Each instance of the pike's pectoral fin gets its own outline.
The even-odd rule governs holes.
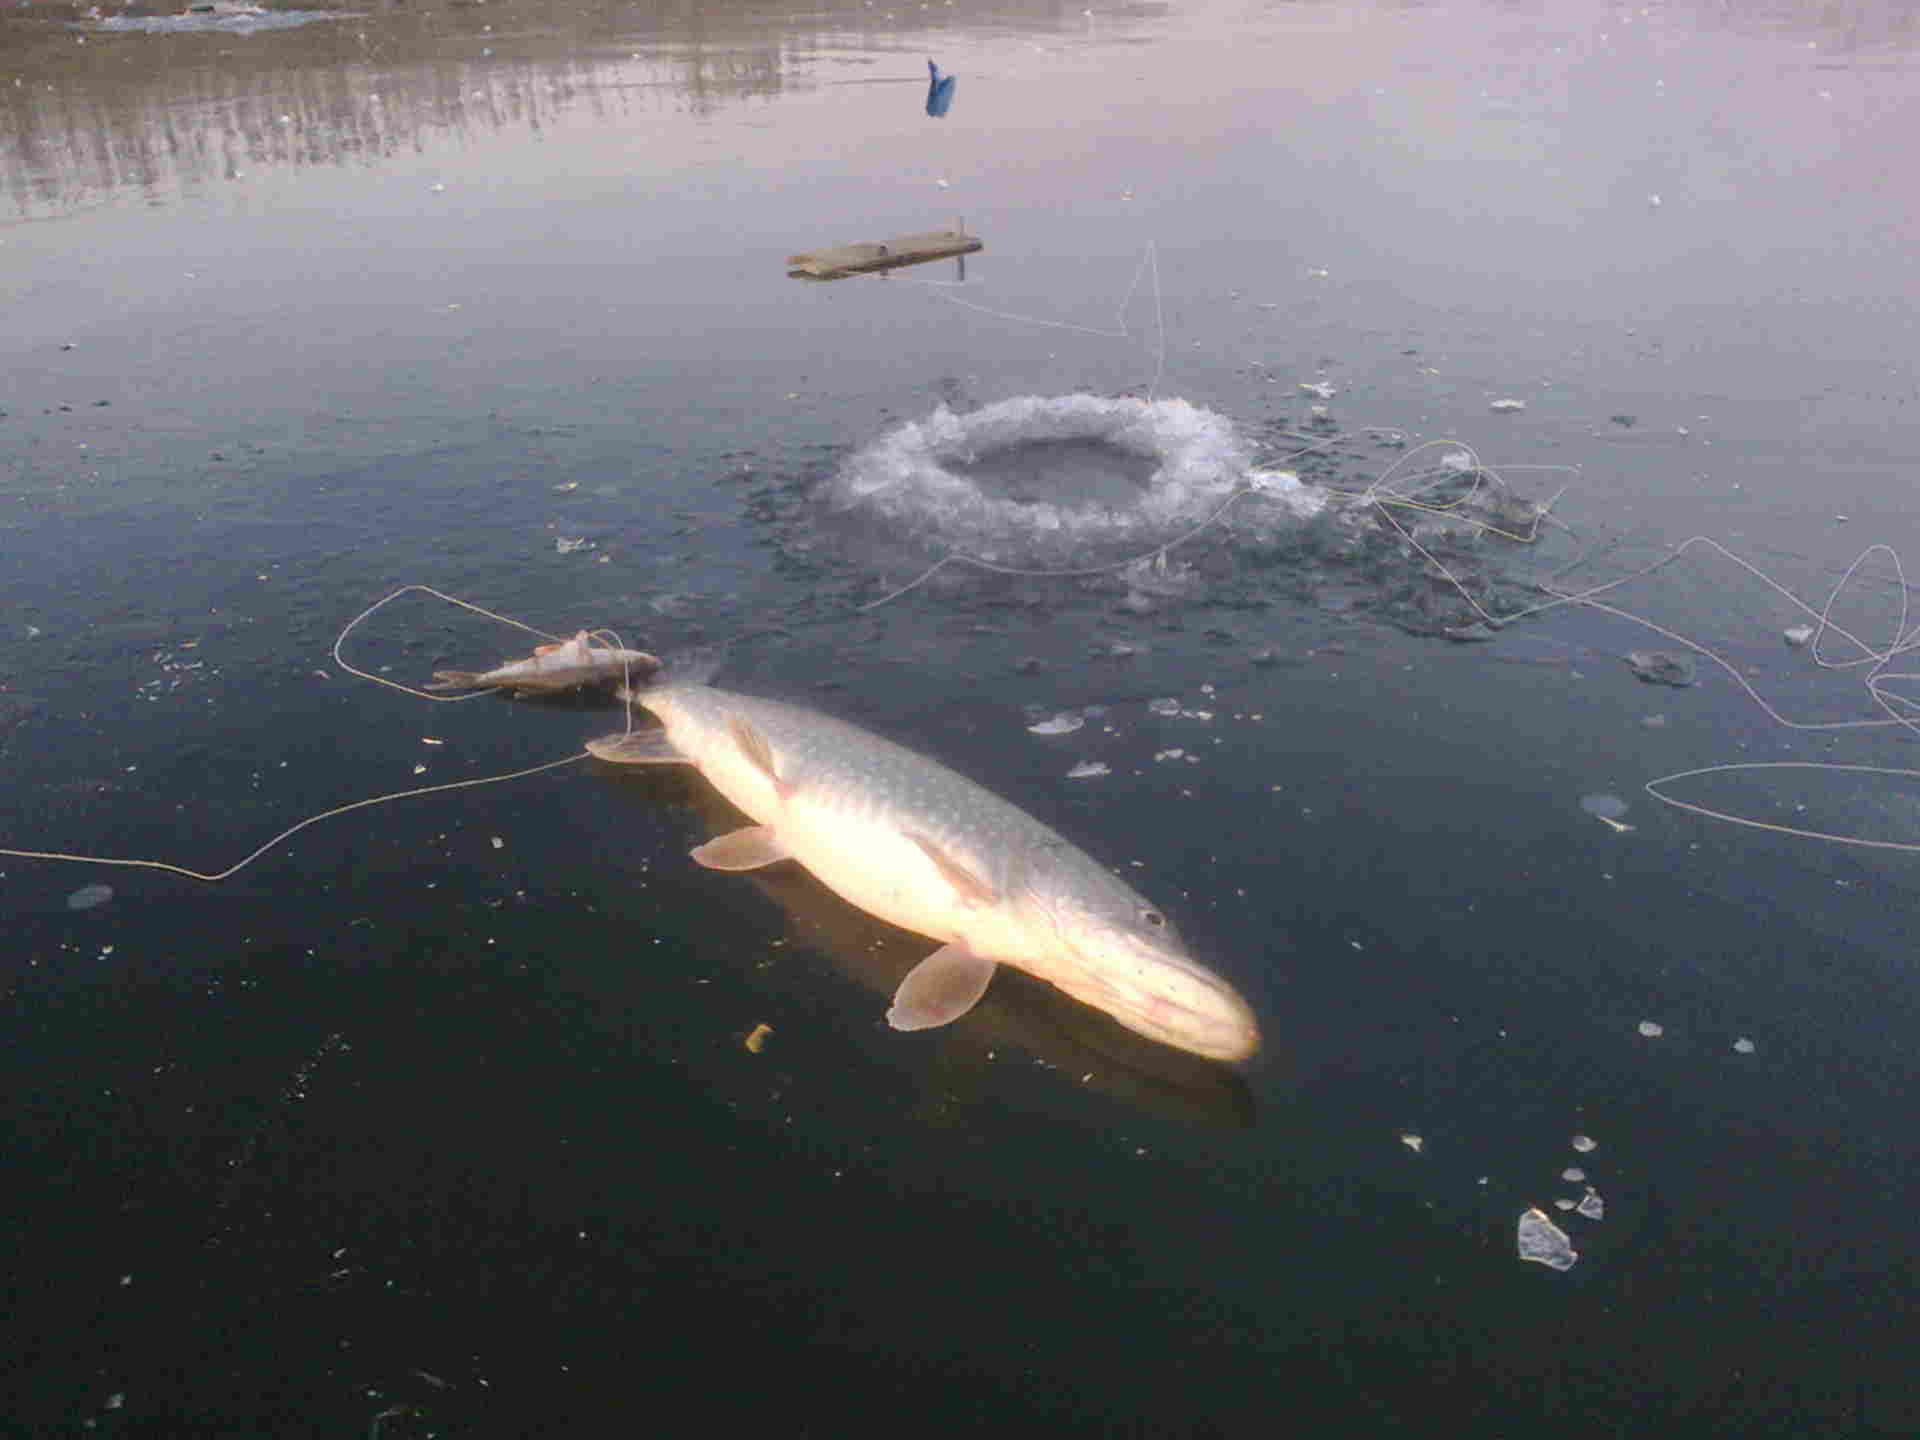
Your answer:
[[[691,850],[691,858],[704,867],[724,871],[744,871],[753,870],[791,857],[791,853],[782,843],[770,826],[748,826],[713,839]]]
[[[770,747],[764,736],[751,722],[736,714],[729,720],[729,729],[738,747],[747,760],[770,780],[779,783]]]
[[[586,742],[586,750],[595,757],[612,763],[625,764],[692,764],[691,759],[672,745],[663,729],[646,729],[627,733],[606,735]]]
[[[909,832],[906,837],[916,845],[933,864],[941,876],[952,888],[963,905],[972,906],[991,906],[999,900],[996,892],[973,871],[958,862],[930,840]]]
[[[898,986],[886,1019],[895,1030],[912,1031],[943,1026],[967,1014],[984,995],[996,969],[996,961],[978,955],[958,941],[941,947],[913,968]]]
[[[737,747],[751,766],[762,773],[780,797],[785,799],[791,787],[777,772],[770,744],[762,732],[743,716],[736,714],[729,718],[728,727]]]

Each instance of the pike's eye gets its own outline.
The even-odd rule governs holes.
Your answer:
[[[1167,921],[1163,913],[1149,908],[1140,911],[1140,919],[1149,927],[1155,929],[1166,929]]]

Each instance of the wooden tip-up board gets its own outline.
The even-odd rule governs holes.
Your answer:
[[[984,242],[958,228],[899,236],[882,243],[855,243],[787,257],[790,278],[832,280],[966,255],[981,250]]]

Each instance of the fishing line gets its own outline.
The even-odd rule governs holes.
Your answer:
[[[1741,556],[1711,537],[1696,534],[1675,546],[1671,553],[1626,575],[1571,593],[1546,585],[1553,599],[1499,616],[1487,612],[1456,580],[1455,588],[1487,623],[1496,627],[1572,603],[1636,624],[1714,663],[1773,723],[1792,731],[1829,732],[1901,728],[1920,737],[1920,701],[1888,687],[1920,681],[1920,672],[1891,670],[1895,659],[1920,645],[1920,626],[1912,625],[1911,593],[1898,552],[1882,542],[1869,545],[1854,559],[1817,609]],[[1710,647],[1662,624],[1597,598],[1673,565],[1699,547],[1733,563],[1813,621],[1805,638],[1809,657],[1819,669],[1838,671],[1868,667],[1861,686],[1885,718],[1819,721],[1795,719],[1781,712],[1731,661]],[[1882,850],[1920,854],[1920,842],[1891,841],[1752,818],[1668,794],[1664,787],[1705,776],[1797,770],[1817,773],[1878,775],[1898,779],[1920,779],[1920,771],[1903,768],[1813,761],[1739,762],[1694,768],[1643,782],[1646,793],[1669,806],[1708,818],[1783,835]],[[1878,649],[1833,618],[1834,609],[1864,566],[1877,555],[1892,563],[1900,610],[1888,642]],[[1850,658],[1832,659],[1822,648],[1830,633],[1860,652]],[[1406,543],[1422,548],[1402,530]]]
[[[1361,492],[1331,490],[1327,492],[1366,501],[1382,509],[1392,506],[1454,514],[1477,498],[1483,477],[1492,484],[1505,485],[1465,444],[1438,440],[1425,442],[1399,458]],[[1129,284],[1115,308],[1114,328],[1101,329],[1068,321],[998,309],[962,297],[952,292],[978,282],[936,280],[887,272],[859,278],[921,286],[960,308],[1009,322],[1115,340],[1134,341],[1126,316],[1143,280],[1152,282],[1155,369],[1145,397],[1151,403],[1165,374],[1166,329],[1156,241],[1147,240]],[[855,608],[855,613],[872,612],[914,591],[950,565],[962,565],[990,573],[1025,578],[1085,578],[1151,564],[1164,568],[1168,552],[1197,538],[1222,521],[1234,505],[1263,488],[1255,481],[1235,489],[1205,518],[1180,535],[1126,559],[1091,567],[1049,568],[1017,567],[956,551],[932,563],[915,578],[878,599]],[[1437,445],[1468,456],[1475,483],[1469,493],[1439,506],[1425,504],[1416,493],[1396,493],[1387,487],[1397,472],[1422,451]],[[1281,464],[1337,445],[1358,435],[1389,434],[1403,439],[1403,432],[1389,427],[1367,427],[1325,438],[1300,436],[1301,448],[1282,458]],[[1524,535],[1475,519],[1468,521],[1480,529],[1522,543],[1533,543],[1541,520],[1561,497],[1557,494],[1534,512]],[[1460,471],[1444,466],[1433,472],[1427,490],[1457,478]],[[1464,586],[1442,565],[1442,573],[1464,593]],[[1423,547],[1416,546],[1429,561],[1439,564]],[[1576,467],[1529,467],[1577,471]],[[1396,524],[1404,539],[1412,539]]]
[[[1561,578],[1596,558],[1591,550],[1537,583],[1548,599],[1497,614],[1485,606],[1464,579],[1413,532],[1402,516],[1435,515],[1517,544],[1536,544],[1543,524],[1575,531],[1552,512],[1574,480],[1570,479],[1544,501],[1521,500],[1501,471],[1486,464],[1471,446],[1453,439],[1426,441],[1398,457],[1361,490],[1322,487],[1326,494],[1370,509],[1491,630],[1576,604],[1638,625],[1715,664],[1772,722],[1791,730],[1838,732],[1899,726],[1920,736],[1920,700],[1891,687],[1920,681],[1920,672],[1894,672],[1893,660],[1920,644],[1900,556],[1888,546],[1876,543],[1861,552],[1817,609],[1710,536],[1692,535],[1659,559],[1628,574],[1578,589],[1560,588]],[[1601,598],[1673,565],[1699,547],[1725,558],[1795,607],[1814,624],[1808,656],[1823,670],[1868,669],[1862,685],[1885,718],[1827,721],[1794,721],[1769,701],[1734,664],[1707,645]],[[1277,478],[1272,467],[1251,472],[1203,518],[1179,534],[1128,558],[1094,566],[1053,568],[1017,567],[956,550],[936,560],[905,584],[853,610],[869,614],[908,595],[952,565],[1018,578],[1076,579],[1152,566],[1164,570],[1170,553],[1224,523],[1234,507],[1272,485]],[[994,319],[1132,342],[1127,314],[1143,282],[1152,282],[1155,373],[1147,391],[1150,400],[1164,377],[1166,350],[1164,307],[1155,244],[1149,241],[1117,306],[1112,330],[997,309],[951,293],[962,285],[913,277],[874,277],[923,286],[948,302]],[[1758,762],[1696,768],[1644,782],[1647,793],[1667,805],[1712,819],[1804,838],[1920,854],[1920,843],[1876,840],[1743,817],[1665,793],[1664,786],[1708,775],[1796,769],[1920,778],[1920,772],[1894,768],[1805,762]],[[1833,610],[1860,571],[1876,555],[1891,561],[1902,600],[1891,640],[1878,650],[1833,619]],[[407,586],[370,606],[345,627],[334,645],[334,660],[347,672],[431,701],[477,698],[436,695],[359,670],[340,653],[349,633],[384,605],[415,590],[550,640],[557,637],[426,586]],[[1275,463],[1286,465],[1363,435],[1405,436],[1392,427],[1369,427],[1326,437],[1291,435],[1298,445]],[[1554,472],[1578,478],[1578,466],[1513,464],[1506,471]],[[1859,652],[1848,659],[1833,659],[1824,648],[1830,634]],[[1468,479],[1466,491],[1435,498],[1436,490]],[[1443,462],[1420,469],[1420,456],[1437,448]],[[512,779],[581,758],[577,756],[494,780]],[[372,799],[327,814],[380,803]],[[625,716],[628,734],[634,725],[630,705]],[[1470,512],[1484,506],[1496,519]]]
[[[1462,441],[1436,438],[1400,455],[1361,490],[1321,487],[1324,494],[1367,507],[1492,630],[1572,604],[1632,622],[1716,664],[1773,722],[1792,730],[1837,731],[1901,727],[1920,735],[1920,701],[1888,687],[1920,680],[1920,672],[1891,672],[1893,659],[1920,644],[1920,626],[1910,626],[1911,608],[1901,558],[1888,545],[1872,544],[1854,560],[1818,610],[1709,536],[1691,536],[1658,560],[1624,576],[1572,591],[1557,588],[1558,579],[1594,559],[1594,552],[1578,557],[1539,584],[1550,599],[1497,614],[1485,607],[1460,577],[1404,524],[1398,512],[1440,516],[1518,544],[1535,544],[1545,523],[1575,533],[1551,512],[1569,487],[1565,484],[1544,502],[1520,500],[1503,475]],[[1870,668],[1862,684],[1886,718],[1799,722],[1779,712],[1728,659],[1683,634],[1598,598],[1675,564],[1696,547],[1705,547],[1752,575],[1814,622],[1809,657],[1822,669]],[[907,583],[853,610],[869,613],[910,594],[952,565],[1013,577],[1072,580],[1149,566],[1165,571],[1169,554],[1223,523],[1234,507],[1278,483],[1299,484],[1297,475],[1269,467],[1250,471],[1216,507],[1188,529],[1131,557],[1094,566],[1059,568],[1016,567],[957,551],[936,560]],[[203,872],[165,861],[0,847],[0,856],[158,870],[209,883],[224,881],[300,831],[321,821],[393,801],[512,781],[590,758],[584,751],[513,772],[381,794],[322,811],[289,826],[222,871]],[[1702,767],[1644,782],[1648,794],[1674,808],[1748,827],[1837,843],[1920,853],[1920,843],[1875,840],[1751,819],[1665,794],[1663,786],[1707,775],[1793,769],[1920,778],[1920,771],[1816,762],[1752,762]],[[929,288],[954,304],[995,318],[1111,339],[1133,340],[1125,318],[1143,280],[1151,280],[1154,298],[1156,367],[1149,399],[1165,374],[1165,325],[1156,246],[1148,241],[1110,330],[994,309],[949,293],[953,285],[912,277],[892,277]],[[1902,599],[1891,642],[1877,650],[1833,619],[1833,609],[1863,566],[1877,554],[1891,560]],[[373,602],[346,623],[332,644],[332,659],[349,675],[434,703],[456,703],[488,694],[439,695],[362,669],[345,658],[344,646],[355,630],[390,603],[408,594],[420,593],[556,644],[561,637],[423,584],[408,584]],[[1365,427],[1329,436],[1289,435],[1299,445],[1277,459],[1283,466],[1367,434],[1405,439],[1394,427]],[[1829,632],[1860,651],[1850,659],[1830,659],[1821,648]],[[1578,466],[1513,464],[1505,469],[1578,474]],[[1490,492],[1496,522],[1468,512]],[[1415,470],[1416,459],[1434,448],[1444,452],[1441,464]],[[602,627],[587,633],[625,650],[618,632]],[[1467,491],[1433,500],[1434,490],[1469,479]],[[626,734],[633,731],[632,706],[624,707]],[[631,668],[622,662],[628,691],[632,688]]]
[[[1374,505],[1384,515],[1391,506],[1453,516],[1481,531],[1524,544],[1536,542],[1539,524],[1545,522],[1566,488],[1534,507],[1524,534],[1459,512],[1479,495],[1484,481],[1505,488],[1497,472],[1484,465],[1469,445],[1451,440],[1432,440],[1400,457],[1362,491],[1327,488],[1324,493]],[[1090,567],[1054,569],[1016,567],[955,551],[932,563],[914,579],[874,601],[855,607],[855,614],[875,610],[919,588],[948,565],[965,565],[987,572],[1023,578],[1083,578],[1151,565],[1164,569],[1168,552],[1212,530],[1241,501],[1264,492],[1273,481],[1274,470],[1253,471],[1206,517],[1181,534],[1125,559]],[[1466,456],[1474,482],[1467,493],[1439,505],[1421,500],[1419,495],[1470,472],[1465,468],[1443,465],[1413,478],[1425,481],[1419,492],[1403,493],[1386,489],[1396,472],[1422,450],[1435,447]],[[1328,437],[1295,437],[1305,443],[1279,458],[1283,465],[1365,434],[1402,434],[1389,427],[1367,427]],[[1465,585],[1394,521],[1394,528],[1465,595]],[[1571,471],[1577,474],[1577,466],[1512,466],[1508,468]],[[1281,471],[1289,480],[1298,481],[1291,471]]]
[[[1706,535],[1689,537],[1661,559],[1623,577],[1579,589],[1560,588],[1560,579],[1595,558],[1594,551],[1579,557],[1537,584],[1547,599],[1502,613],[1489,610],[1467,583],[1401,520],[1404,515],[1432,514],[1520,544],[1536,543],[1542,524],[1574,532],[1552,512],[1568,488],[1564,485],[1544,502],[1518,501],[1502,475],[1461,442],[1437,439],[1407,452],[1360,491],[1326,488],[1326,493],[1371,506],[1376,517],[1491,630],[1575,604],[1633,623],[1714,663],[1775,723],[1793,730],[1838,731],[1902,726],[1920,736],[1920,700],[1891,687],[1920,682],[1920,673],[1891,672],[1893,659],[1920,644],[1920,627],[1910,628],[1908,595],[1899,556],[1885,545],[1870,546],[1858,556],[1819,610],[1811,607],[1749,562]],[[1797,608],[1815,624],[1809,655],[1821,669],[1869,668],[1862,684],[1885,718],[1821,722],[1792,720],[1766,699],[1738,668],[1711,647],[1599,598],[1675,563],[1699,546],[1725,557]],[[1089,567],[1039,568],[1014,566],[956,550],[936,560],[910,581],[855,609],[856,614],[876,610],[915,591],[952,565],[1024,579],[1077,579],[1153,565],[1164,569],[1169,553],[1222,523],[1237,504],[1262,490],[1256,471],[1193,527],[1130,558]],[[1164,309],[1155,243],[1148,241],[1110,329],[999,309],[953,293],[969,284],[895,275],[872,277],[921,286],[956,306],[1002,321],[1123,341],[1136,340],[1126,316],[1143,280],[1153,286],[1156,366],[1147,394],[1151,401],[1164,377],[1166,356]],[[1901,589],[1901,614],[1891,642],[1877,650],[1833,620],[1833,607],[1863,565],[1878,553],[1892,561]],[[1920,850],[1919,846],[1819,832],[1740,817],[1668,795],[1659,787],[1693,777],[1771,767],[1737,764],[1692,770],[1646,782],[1648,793],[1674,807],[1756,828],[1877,848]],[[1404,475],[1421,452],[1435,445],[1466,460]],[[1856,647],[1858,656],[1833,660],[1821,649],[1829,634]],[[1287,462],[1350,438],[1345,434],[1308,442],[1281,461]],[[1468,492],[1434,500],[1431,492],[1471,472]],[[1483,485],[1499,493],[1491,521],[1467,510],[1484,503]],[[1914,771],[1834,765],[1831,769],[1909,777]],[[1577,466],[1511,466],[1508,470],[1555,470],[1578,476]],[[1804,769],[1830,768],[1806,761]]]
[[[392,601],[411,593],[422,593],[558,644],[559,638],[522,622],[421,584],[408,584],[370,605],[347,623],[336,638],[331,653],[336,664],[349,674],[433,703],[455,703],[482,698],[490,692],[483,690],[452,696],[433,693],[359,669],[345,659],[341,651],[349,634],[363,622]]]
[[[223,882],[298,832],[327,819],[391,802],[517,780],[592,758],[584,749],[574,754],[508,773],[449,782],[368,797],[310,815],[274,835],[231,866],[215,872],[202,872],[183,865],[154,859],[117,857],[0,847],[0,856],[161,871],[208,883]],[[347,673],[425,700],[443,702],[480,698],[492,692],[483,690],[460,696],[438,695],[364,671],[348,662],[340,652],[350,632],[393,600],[410,593],[419,592],[553,642],[558,638],[520,621],[422,584],[409,584],[376,601],[346,623],[331,648],[334,661]],[[617,632],[604,628],[589,631],[590,637],[609,637],[616,652],[626,649]],[[624,679],[631,686],[631,665],[622,661]],[[626,707],[628,733],[632,728],[631,707]]]
[[[1001,310],[954,295],[952,291],[979,283],[964,281],[939,281],[917,276],[902,276],[887,272],[859,278],[921,286],[956,306],[1000,320],[1114,340],[1134,341],[1125,316],[1144,277],[1151,277],[1155,328],[1155,371],[1146,388],[1146,398],[1151,402],[1164,375],[1166,358],[1164,309],[1155,242],[1148,240],[1129,285],[1116,309],[1114,329],[1106,330],[1067,321]]]
[[[1499,613],[1482,604],[1466,581],[1401,521],[1405,513],[1437,515],[1519,544],[1536,544],[1543,524],[1577,533],[1553,513],[1572,481],[1542,501],[1519,500],[1505,476],[1460,440],[1429,440],[1397,458],[1362,490],[1325,487],[1325,493],[1368,506],[1491,631],[1570,605],[1580,605],[1639,626],[1717,665],[1770,720],[1787,729],[1815,732],[1870,730],[1898,726],[1920,735],[1920,699],[1892,687],[1920,683],[1920,673],[1891,670],[1895,658],[1920,645],[1920,624],[1913,623],[1904,568],[1897,553],[1882,543],[1862,550],[1817,609],[1711,536],[1693,535],[1653,562],[1623,576],[1577,589],[1561,588],[1558,581],[1596,556],[1589,551],[1537,583],[1548,599]],[[1708,645],[1600,598],[1677,563],[1698,548],[1723,557],[1768,587],[1812,622],[1808,656],[1823,670],[1869,668],[1862,685],[1884,717],[1825,721],[1792,719],[1766,698],[1732,662]],[[1221,524],[1235,505],[1260,492],[1268,472],[1254,471],[1204,518],[1182,533],[1125,559],[1094,566],[1051,569],[1011,566],[957,550],[935,561],[905,584],[855,609],[857,614],[876,610],[915,591],[951,565],[1022,578],[1083,578],[1151,565],[1164,568],[1169,553]],[[1644,782],[1647,793],[1665,804],[1703,816],[1780,834],[1920,854],[1920,843],[1881,840],[1748,818],[1665,793],[1664,786],[1707,775],[1794,768],[1920,779],[1920,773],[1897,768],[1803,762],[1755,762],[1697,768]],[[1891,641],[1877,649],[1836,620],[1832,612],[1864,566],[1877,555],[1892,562],[1901,599]],[[1287,464],[1365,433],[1402,434],[1383,426],[1326,437],[1293,436],[1304,443],[1278,461]],[[1504,511],[1520,521],[1511,525],[1466,512],[1469,506],[1486,503],[1490,493],[1495,515]],[[1504,470],[1580,474],[1578,466],[1514,465]],[[1438,447],[1447,459],[1440,465],[1416,470],[1418,456]],[[1469,476],[1466,492],[1435,500],[1432,492]],[[1827,651],[1831,636],[1859,653],[1836,659]]]
[[[1648,793],[1669,806],[1716,820],[1784,835],[1860,847],[1920,854],[1920,842],[1877,840],[1862,836],[1815,830],[1742,816],[1667,795],[1657,787],[1702,776],[1750,771],[1773,771],[1799,769],[1821,772],[1857,773],[1920,780],[1920,770],[1823,762],[1745,762],[1736,764],[1718,765],[1679,772],[1644,783]]]
[[[125,858],[8,848],[0,848],[0,856],[157,870],[211,883],[226,880],[289,837],[318,822],[361,809],[404,799],[477,787],[522,778],[590,758],[584,750],[579,753],[508,774],[443,783],[361,799],[312,815],[281,831],[234,864],[218,872],[200,872],[187,867],[153,859]]]

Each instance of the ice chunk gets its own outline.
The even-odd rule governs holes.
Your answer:
[[[1052,736],[1073,733],[1084,726],[1084,718],[1070,712],[1061,712],[1049,719],[1029,726],[1030,733]]]
[[[1490,402],[1489,409],[1496,413],[1509,413],[1523,411],[1526,407],[1525,402],[1521,400],[1512,398],[1502,398]]]
[[[1755,1044],[1750,1038],[1740,1037],[1735,1040],[1732,1047],[1737,1053],[1746,1054],[1755,1053],[1756,1048]]]
[[[1572,1137],[1570,1142],[1573,1149],[1582,1153],[1591,1152],[1597,1148],[1597,1142],[1584,1134],[1577,1134]]]
[[[1103,762],[1093,761],[1082,761],[1074,766],[1067,774],[1068,779],[1081,779],[1102,777],[1111,773],[1110,767]]]
[[[1518,1254],[1522,1260],[1544,1264],[1556,1270],[1568,1270],[1578,1260],[1578,1253],[1571,1248],[1568,1236],[1538,1207],[1528,1209],[1519,1219],[1517,1230]]]
[[[1590,1220],[1599,1220],[1604,1218],[1604,1203],[1602,1198],[1592,1186],[1586,1186],[1585,1194],[1576,1207],[1577,1213]]]
[[[67,908],[74,911],[84,911],[104,905],[113,898],[114,892],[109,885],[94,883],[82,887],[67,896]]]
[[[1644,1020],[1638,1023],[1638,1030],[1641,1035],[1648,1038],[1659,1038],[1664,1032],[1663,1026],[1659,1023],[1651,1020]]]
[[[1631,651],[1624,657],[1637,677],[1646,683],[1682,688],[1694,685],[1696,676],[1695,665],[1691,657],[1667,651]]]

